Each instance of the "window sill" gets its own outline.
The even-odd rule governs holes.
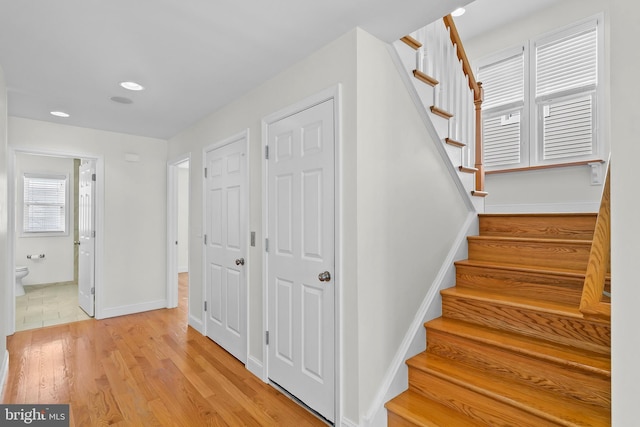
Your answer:
[[[544,165],[535,166],[518,168],[508,169],[504,169],[485,171],[486,175],[506,173],[516,172],[531,171],[555,168],[588,165],[592,163],[605,163],[605,161],[601,159],[595,159],[593,160],[582,161],[576,162],[564,163]]]

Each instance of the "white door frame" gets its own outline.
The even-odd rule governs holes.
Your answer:
[[[72,158],[94,160],[96,164],[95,210],[94,217],[96,230],[95,245],[95,319],[103,319],[103,280],[104,258],[104,197],[105,193],[104,172],[104,161],[102,156],[88,153],[70,152],[24,148],[16,148],[9,146],[8,153],[9,157],[8,174],[8,229],[7,233],[8,245],[7,263],[9,279],[6,284],[10,287],[6,310],[7,318],[7,336],[15,333],[15,289],[14,282],[15,278],[16,216],[15,207],[17,178],[16,173],[16,157],[18,153],[53,157]]]
[[[335,257],[335,274],[332,278],[335,288],[334,298],[335,326],[334,346],[335,350],[335,393],[335,424],[340,425],[342,419],[341,392],[343,388],[342,363],[342,348],[341,344],[342,332],[342,287],[343,267],[342,258],[343,236],[342,203],[342,151],[341,100],[342,85],[338,84],[309,97],[301,101],[267,116],[262,121],[262,154],[268,143],[268,130],[270,125],[280,120],[329,100],[334,100],[334,136],[335,150],[334,167],[335,179],[334,183],[335,211],[335,229],[334,233]],[[262,161],[263,176],[262,195],[262,226],[264,237],[268,238],[268,225],[267,221],[268,205],[268,163],[263,154]],[[269,312],[268,301],[268,253],[263,249],[263,327],[262,336],[264,337],[269,328],[268,319]],[[263,345],[263,370],[261,379],[265,382],[269,382],[267,345]]]
[[[178,164],[189,161],[191,166],[191,153],[189,152],[171,159],[167,163],[167,275],[166,308],[174,308],[178,306],[178,270],[177,249],[175,243],[178,239],[178,229],[177,225],[178,219]],[[188,197],[189,208],[191,208],[191,179],[189,179],[189,193]],[[191,224],[188,220],[188,236],[191,237]],[[191,251],[189,251],[189,266],[190,264]],[[189,297],[189,303],[191,302]]]
[[[246,185],[244,209],[244,213],[245,223],[240,225],[245,227],[246,231],[245,236],[246,240],[245,244],[247,249],[245,258],[247,265],[245,275],[246,296],[245,301],[246,329],[245,333],[246,347],[246,354],[245,360],[249,361],[250,309],[249,311],[250,291],[250,274],[251,270],[250,239],[250,172],[250,132],[248,128],[236,134],[219,141],[206,146],[202,150],[201,165],[202,199],[202,240],[206,232],[206,223],[207,219],[206,204],[206,179],[204,173],[207,152],[212,151],[227,145],[243,139],[245,140],[246,165],[244,178]],[[202,247],[202,302],[206,301],[207,295],[206,271],[207,267],[207,252],[203,239],[200,243]],[[207,336],[207,315],[202,304],[201,308],[202,330],[202,335]]]

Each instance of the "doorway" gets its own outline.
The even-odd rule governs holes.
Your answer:
[[[179,288],[183,290],[182,294],[188,295],[189,284],[190,234],[189,216],[190,212],[190,187],[191,157],[189,153],[173,159],[167,163],[168,190],[167,199],[167,293],[167,308],[175,308],[180,306]],[[186,307],[188,313],[188,298]]]
[[[338,222],[336,194],[337,94],[332,92],[327,96],[311,100],[265,119],[266,129],[264,140],[266,147],[266,225],[267,245],[265,261],[266,271],[266,290],[265,307],[267,326],[267,349],[266,360],[268,379],[298,399],[330,422],[336,419],[339,383],[337,310],[339,299],[336,276],[339,256],[337,249]]]
[[[204,149],[203,156],[205,164],[204,188],[205,272],[205,321],[206,335],[243,363],[247,363],[247,326],[248,300],[247,296],[248,270],[250,263],[248,253],[248,131],[246,131]]]
[[[13,209],[9,209],[9,219],[10,265],[23,272],[21,279],[24,286],[19,286],[12,280],[10,284],[13,303],[9,305],[10,315],[10,332],[61,324],[88,319],[95,314],[96,288],[96,269],[95,238],[97,213],[96,194],[97,163],[100,163],[100,173],[102,177],[102,163],[99,159],[80,155],[22,150],[12,150],[8,177],[16,184],[9,187]],[[88,172],[92,198],[82,206],[80,194],[80,165],[84,163],[92,166]],[[90,230],[83,242],[84,247],[90,242],[92,249],[80,257],[79,232],[82,216]]]

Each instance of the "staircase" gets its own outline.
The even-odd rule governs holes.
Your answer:
[[[427,331],[427,350],[409,360],[409,389],[386,404],[389,426],[605,426],[611,424],[610,321],[587,318],[578,311],[597,214],[544,214],[496,215],[482,214],[480,218],[480,235],[468,237],[468,260],[456,262],[456,286],[442,291],[442,316],[425,324]],[[608,275],[605,289],[610,286]]]
[[[410,93],[414,99],[418,108],[433,128],[441,143],[437,145],[443,158],[451,164],[455,179],[465,193],[472,196],[471,202],[477,212],[485,211],[483,198],[488,195],[484,190],[484,168],[482,158],[481,111],[483,92],[480,83],[476,82],[451,16],[447,16],[404,37],[393,44],[396,61]]]

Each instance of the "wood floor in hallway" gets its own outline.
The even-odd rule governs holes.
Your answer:
[[[10,355],[9,375],[2,399],[2,403],[39,404],[70,404],[70,426],[118,425],[123,426],[297,426],[321,426],[325,424],[288,398],[247,371],[241,363],[209,339],[187,326],[186,275],[180,275],[180,308],[160,310],[102,320],[87,320],[68,324],[18,332],[8,338],[8,348]]]

